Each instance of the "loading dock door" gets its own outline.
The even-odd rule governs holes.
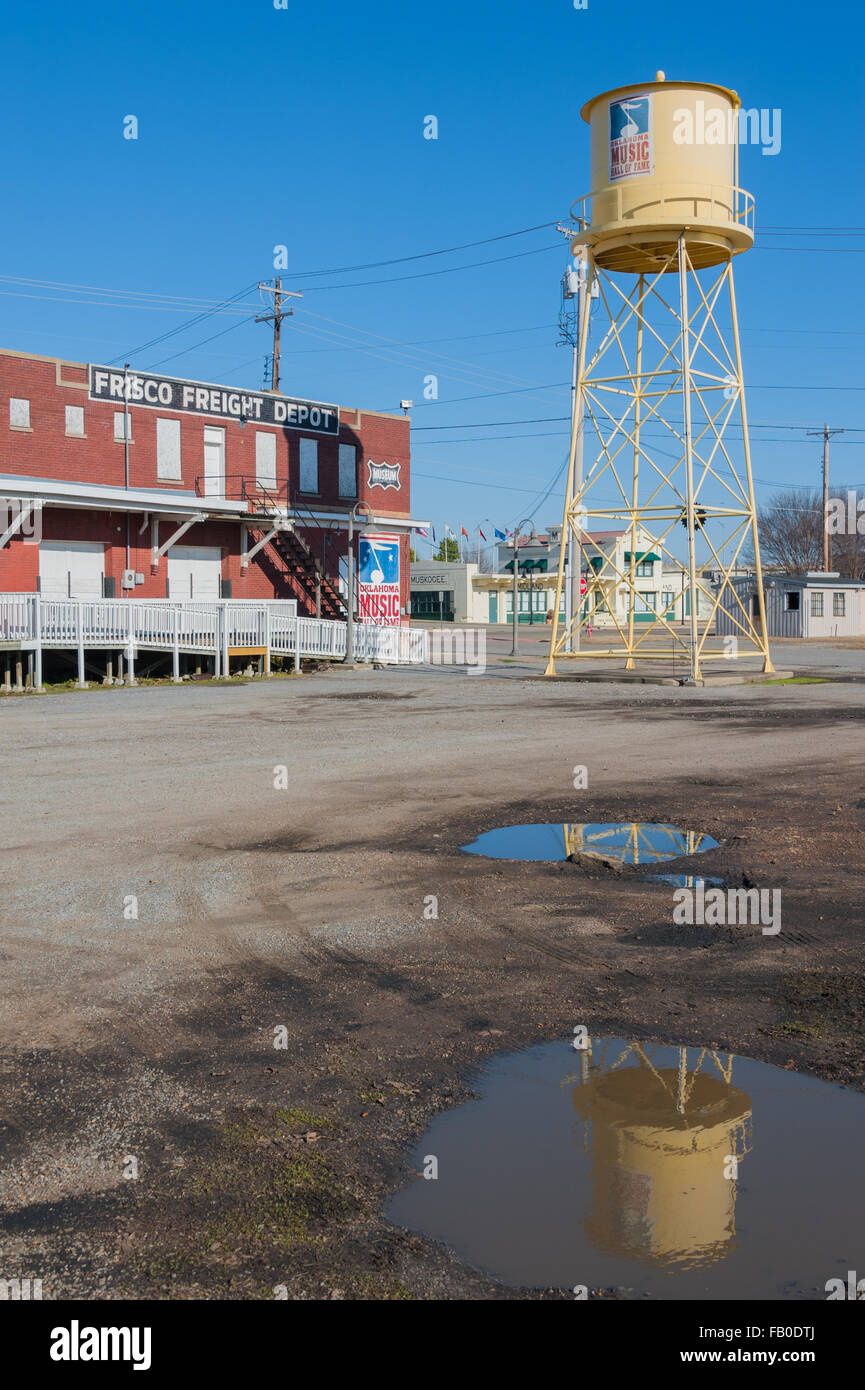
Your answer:
[[[167,551],[168,569],[168,595],[171,599],[180,600],[194,599],[204,601],[218,600],[220,596],[222,553],[220,547],[183,546],[177,544]]]
[[[73,541],[42,541],[39,548],[39,574],[41,594],[49,599],[65,597],[89,599],[102,597],[105,562],[105,544]]]

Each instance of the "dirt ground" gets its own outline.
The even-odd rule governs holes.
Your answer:
[[[439,670],[331,672],[269,682],[25,697],[0,703],[4,756],[2,988],[0,1275],[43,1279],[44,1298],[556,1298],[568,1291],[501,1288],[422,1236],[391,1226],[383,1214],[390,1193],[411,1180],[409,1155],[431,1116],[469,1096],[479,1064],[494,1053],[571,1035],[573,1029],[681,1044],[708,1044],[865,1090],[865,998],[862,963],[865,685],[846,684],[705,690],[530,682]],[[699,858],[700,872],[783,891],[783,929],[673,926],[672,889],[564,864],[495,862],[460,852],[480,831],[521,821],[663,821],[710,833],[720,846]],[[573,789],[574,766],[587,767],[588,789]]]

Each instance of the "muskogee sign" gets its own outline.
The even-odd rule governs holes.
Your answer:
[[[335,406],[260,392],[242,392],[231,388],[145,373],[130,373],[89,365],[89,399],[154,408],[169,411],[298,429],[334,436],[339,433],[339,409]]]

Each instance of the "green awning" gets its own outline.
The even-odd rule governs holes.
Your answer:
[[[652,552],[637,552],[635,556],[636,562],[640,563],[645,561],[654,562],[658,561],[662,557]],[[625,552],[624,557],[625,561],[630,561],[631,557],[631,552]]]
[[[546,572],[548,563],[547,558],[533,559],[521,560],[518,562],[520,572],[527,573],[535,571],[540,572]],[[513,560],[509,560],[503,568],[508,572],[513,573]]]

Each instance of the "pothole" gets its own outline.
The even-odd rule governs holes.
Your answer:
[[[859,1198],[865,1147],[865,1099],[856,1092],[709,1047],[652,1045],[622,1038],[591,1038],[583,1051],[561,1041],[497,1058],[485,1067],[477,1085],[481,1098],[435,1117],[413,1155],[417,1178],[390,1201],[389,1220],[446,1243],[462,1260],[513,1287],[623,1289],[631,1296],[694,1299],[827,1298],[829,1280],[845,1281],[862,1257],[865,1218]]]

